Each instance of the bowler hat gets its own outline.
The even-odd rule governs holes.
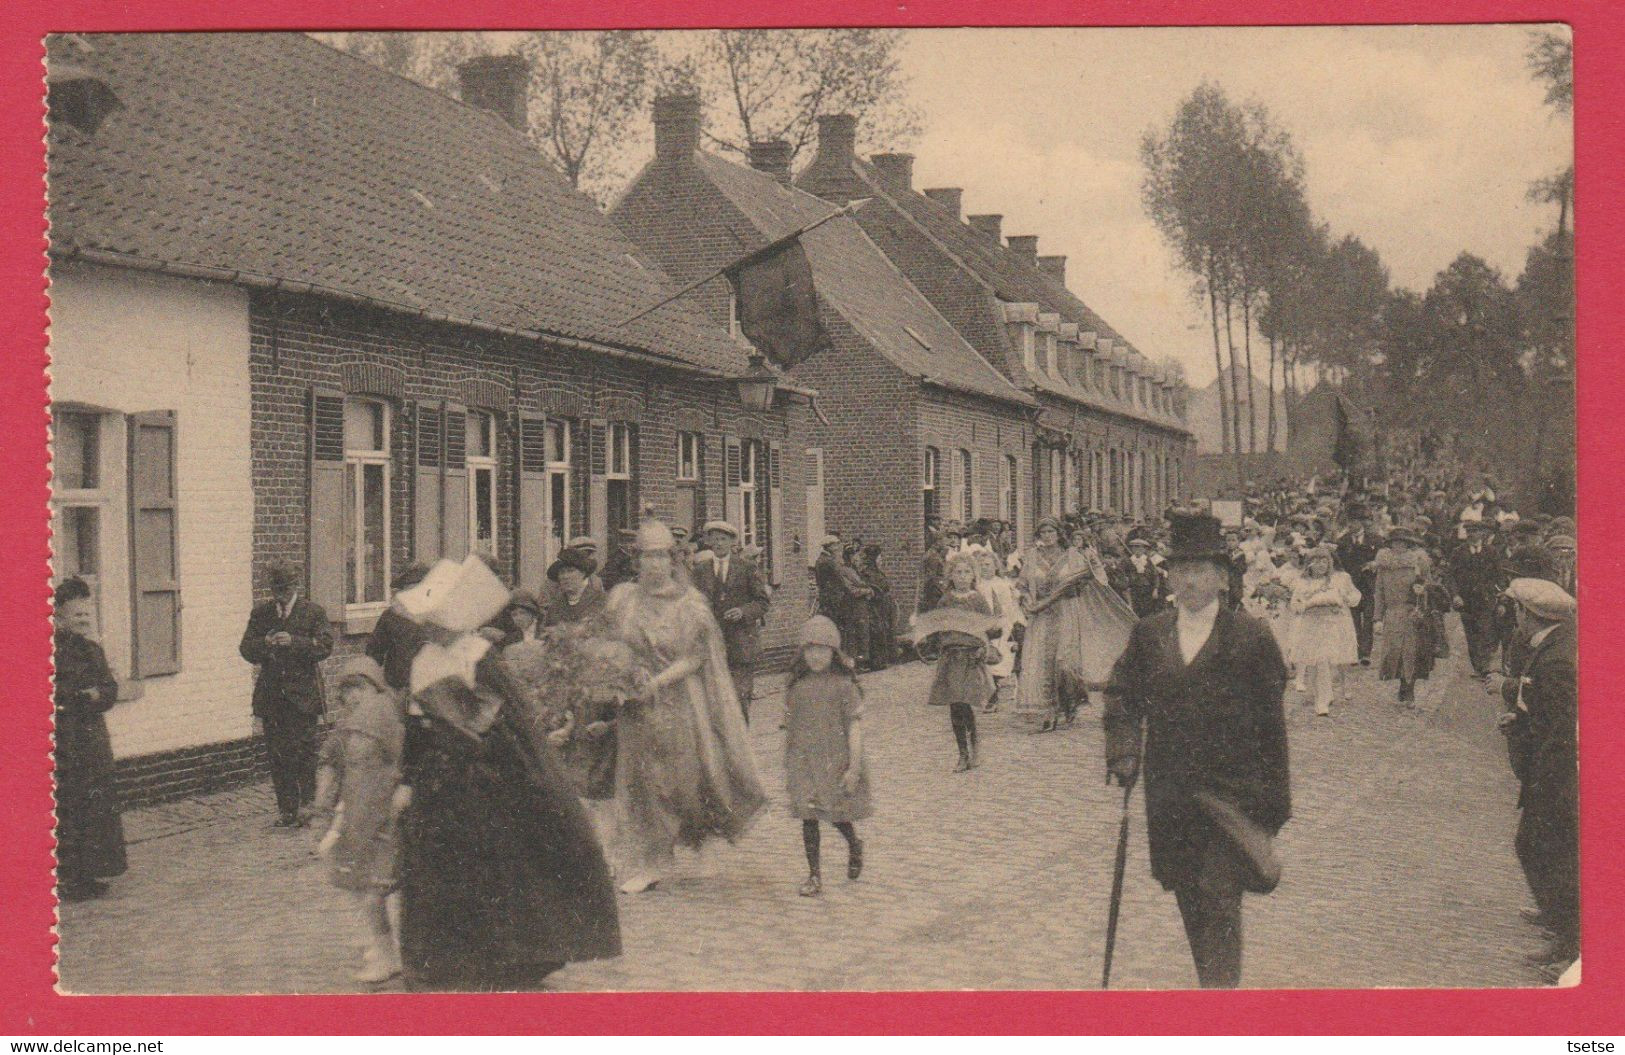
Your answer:
[[[1235,806],[1207,789],[1194,792],[1193,800],[1226,837],[1235,853],[1235,858],[1242,866],[1242,886],[1245,891],[1263,894],[1273,892],[1281,877],[1281,864],[1274,850],[1273,835]]]
[[[1229,559],[1219,520],[1209,513],[1174,513],[1170,515],[1170,551],[1167,557],[1168,563],[1202,561],[1222,564]]]

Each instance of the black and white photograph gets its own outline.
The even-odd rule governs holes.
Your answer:
[[[56,33],[44,39],[58,991],[64,994],[1537,988],[1581,982],[1577,637],[1573,36],[1563,24],[1269,27]]]

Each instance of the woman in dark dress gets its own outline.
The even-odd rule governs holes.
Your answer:
[[[58,894],[66,902],[98,897],[108,889],[102,879],[123,874],[127,867],[124,837],[114,779],[114,761],[104,715],[117,701],[118,685],[109,668],[102,648],[88,636],[94,629],[94,611],[89,586],[75,576],[61,583],[55,594],[55,747],[57,828]]]
[[[870,643],[867,651],[871,669],[878,670],[887,668],[893,663],[896,634],[896,610],[889,579],[880,566],[881,545],[872,543],[861,547],[859,570],[865,582],[873,592],[867,603],[870,609]]]

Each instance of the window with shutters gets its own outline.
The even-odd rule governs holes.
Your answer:
[[[347,616],[387,606],[390,575],[390,408],[385,402],[349,396],[344,402],[343,437],[345,472],[344,528],[346,569],[345,600]]]
[[[971,452],[961,448],[958,453],[959,457],[959,477],[961,482],[960,489],[958,515],[964,523],[968,524],[975,519],[975,479],[973,458]]]
[[[465,417],[465,459],[469,481],[468,520],[469,544],[471,552],[495,556],[498,526],[497,481],[497,424],[495,415],[484,411],[470,411]]]
[[[939,515],[939,495],[940,455],[937,447],[927,446],[924,450],[922,488],[924,514],[928,525],[932,518]]]
[[[102,624],[103,516],[116,498],[108,489],[101,463],[103,452],[110,445],[103,442],[104,423],[113,417],[89,409],[53,408],[51,436],[52,479],[51,486],[53,580],[58,581],[77,576],[91,587],[98,633]]]
[[[636,528],[638,520],[633,468],[635,464],[635,428],[626,422],[610,422],[606,431],[606,457],[605,472],[607,525],[611,533],[627,528]]]

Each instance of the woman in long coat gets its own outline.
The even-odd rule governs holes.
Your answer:
[[[493,647],[475,635],[456,636],[425,625],[429,638],[413,662],[415,714],[408,718],[403,776],[411,794],[401,830],[402,921],[401,958],[408,984],[414,988],[489,991],[528,989],[568,962],[617,956],[621,948],[617,907],[607,865],[588,818],[545,741],[545,723],[534,713]],[[460,650],[472,638],[480,655],[469,686],[450,664],[439,678],[427,672],[429,662]]]
[[[1381,627],[1377,634],[1380,653],[1379,673],[1382,680],[1399,680],[1398,702],[1414,703],[1414,682],[1430,674],[1433,663],[1433,646],[1426,625],[1427,586],[1432,566],[1418,536],[1403,528],[1391,532],[1383,549],[1377,555],[1372,625]]]
[[[114,761],[104,714],[116,703],[118,687],[99,644],[89,638],[94,626],[93,604],[87,583],[76,577],[65,580],[55,594],[55,749],[59,894],[64,901],[84,900],[107,892],[102,879],[123,874],[127,867],[124,837],[114,779]]]
[[[671,868],[677,843],[696,849],[715,836],[735,841],[767,802],[727,666],[723,636],[702,593],[673,576],[672,533],[661,523],[649,520],[638,531],[638,579],[616,587],[610,594],[607,613],[616,633],[654,674],[620,715],[616,786],[617,866],[627,878],[620,888],[627,894],[649,890]]]
[[[1089,530],[1080,526],[1074,533],[1063,575],[1063,584],[1055,604],[1059,612],[1060,647],[1057,652],[1060,701],[1066,723],[1071,724],[1079,707],[1088,704],[1088,692],[1104,689],[1115,662],[1127,644],[1129,633],[1138,619],[1126,599],[1110,585],[1107,567]]]

